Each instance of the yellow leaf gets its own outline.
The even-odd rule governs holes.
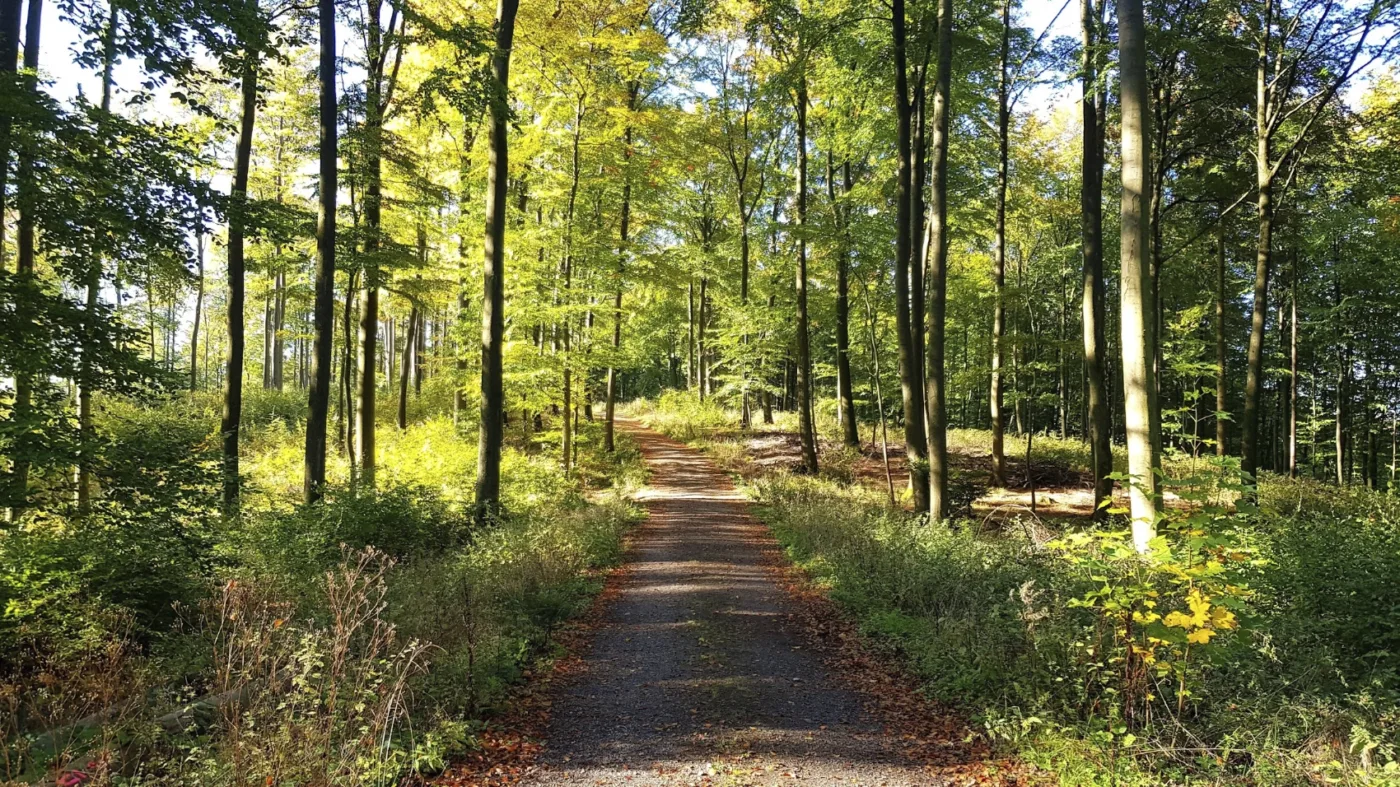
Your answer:
[[[1223,607],[1216,607],[1212,609],[1211,618],[1211,624],[1215,629],[1234,629],[1237,625],[1236,617],[1233,612]]]
[[[1165,626],[1187,629],[1192,628],[1191,618],[1185,614],[1179,611],[1172,611],[1164,618],[1163,622]]]
[[[1217,632],[1209,628],[1202,628],[1188,634],[1187,638],[1188,642],[1198,644],[1207,644],[1212,636]]]
[[[1211,607],[1208,597],[1201,594],[1199,590],[1192,589],[1188,596],[1187,601],[1192,613],[1190,618],[1193,626],[1205,626],[1209,618]]]

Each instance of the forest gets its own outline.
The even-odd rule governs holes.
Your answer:
[[[90,785],[693,784],[808,784],[1400,785],[1400,4],[1389,0],[43,0],[0,0],[0,784]],[[646,672],[646,653],[710,688],[678,701],[634,698],[675,678]],[[848,750],[827,741],[848,702],[885,726]],[[788,621],[778,628],[744,629],[734,605]],[[811,719],[764,716],[789,703],[817,705]],[[780,654],[746,672],[733,664],[767,647]]]

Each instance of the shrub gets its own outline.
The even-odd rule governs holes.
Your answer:
[[[738,423],[738,417],[724,408],[712,397],[702,400],[697,392],[677,390],[669,390],[662,393],[655,404],[644,400],[633,403],[632,410],[650,427],[678,440],[690,440],[706,436],[716,430],[731,427]]]
[[[160,763],[147,783],[213,786],[274,783],[378,785],[394,783],[411,758],[412,745],[410,679],[424,668],[429,646],[416,641],[404,641],[386,617],[387,578],[394,562],[382,552],[371,548],[347,551],[337,568],[326,573],[319,587],[328,616],[326,624],[296,621],[294,609],[259,588],[231,581],[204,607],[202,636],[213,655],[213,709],[216,736],[205,738],[197,725],[197,714],[177,717],[195,734],[181,756]]]
[[[332,489],[322,504],[246,516],[241,526],[230,535],[231,558],[244,567],[243,573],[266,582],[284,582],[294,587],[317,581],[323,571],[337,562],[343,546],[356,550],[372,548],[396,560],[438,555],[464,542],[469,523],[463,514],[447,505],[433,490],[396,484],[376,491],[355,494],[343,488]]]

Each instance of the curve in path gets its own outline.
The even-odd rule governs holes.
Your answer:
[[[641,497],[650,514],[637,531],[623,586],[603,614],[580,673],[555,700],[545,746],[528,784],[542,786],[765,784],[854,785],[928,785],[942,781],[902,758],[895,743],[863,708],[859,695],[838,686],[789,621],[789,601],[764,566],[763,551],[773,543],[765,527],[751,516],[739,491],[698,452],[627,421],[620,424],[637,439],[652,474]]]

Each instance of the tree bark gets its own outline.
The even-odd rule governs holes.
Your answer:
[[[1086,432],[1090,441],[1094,484],[1095,519],[1104,520],[1108,515],[1103,503],[1112,495],[1113,458],[1111,448],[1111,423],[1105,377],[1106,340],[1105,336],[1106,314],[1102,239],[1103,135],[1101,129],[1102,94],[1096,89],[1098,54],[1098,18],[1092,0],[1082,0],[1083,80],[1081,109],[1083,119],[1081,209],[1082,271],[1083,280],[1082,313],[1086,391]]]
[[[191,327],[190,354],[191,359],[190,370],[190,391],[196,391],[199,386],[199,339],[205,291],[205,249],[202,219],[195,232],[196,240],[197,290],[194,316]]]
[[[500,504],[500,463],[503,433],[504,253],[508,175],[509,65],[519,0],[498,0],[492,71],[490,153],[485,224],[482,323],[482,359],[480,420],[476,496],[476,520],[479,525],[497,517]]]
[[[20,32],[23,6],[21,0],[0,0],[0,78],[9,78],[14,75],[19,61]],[[0,112],[0,216],[4,216],[8,208],[7,186],[13,127],[13,116],[10,111]],[[0,220],[0,272],[6,271],[5,251],[5,222]]]
[[[242,103],[240,129],[235,154],[235,169],[231,192],[233,204],[229,219],[227,256],[229,296],[227,307],[228,354],[221,428],[223,439],[223,505],[226,513],[234,514],[238,512],[240,492],[239,445],[243,387],[245,278],[245,215],[258,91],[258,73],[255,53],[248,52],[241,81]]]
[[[1004,443],[1003,387],[1002,370],[1004,359],[1003,341],[1005,318],[1006,214],[1006,200],[1008,185],[1009,107],[1010,0],[1003,0],[998,91],[998,165],[995,203],[994,276],[994,307],[991,342],[992,349],[989,404],[992,433],[992,464],[991,483],[992,487],[1004,487],[1006,483],[1006,465]]]
[[[799,75],[795,99],[797,122],[796,224],[797,242],[797,258],[795,284],[797,313],[796,339],[797,367],[797,400],[799,412],[799,428],[804,471],[813,474],[818,471],[818,463],[812,397],[812,365],[810,349],[806,234],[807,212],[807,111],[808,97],[805,71]]]
[[[35,258],[35,230],[32,200],[33,168],[33,155],[21,150],[18,159],[18,235],[17,272],[22,279],[33,275]],[[29,0],[24,45],[25,86],[28,91],[36,89],[42,7],[41,0]],[[12,467],[13,485],[11,519],[26,505],[30,467],[27,450],[22,439]],[[14,420],[23,423],[31,412],[34,382],[27,373],[15,374]],[[7,116],[0,120],[0,138],[4,139],[0,153],[0,173],[8,166],[8,141],[11,119]],[[0,52],[12,50],[9,25],[11,20],[6,20],[0,43]],[[0,220],[5,210],[3,176],[0,176]],[[4,271],[3,230],[0,230],[0,271]],[[0,14],[8,15],[18,12],[0,4]],[[202,259],[201,255],[201,290],[202,294]]]
[[[1290,478],[1297,478],[1298,452],[1298,401],[1299,379],[1298,310],[1298,292],[1297,261],[1295,256],[1293,260],[1292,280],[1293,284],[1290,300],[1290,345],[1289,354],[1290,358],[1289,393],[1288,453],[1288,474]]]
[[[832,155],[828,152],[827,172],[828,196],[832,204],[840,239],[837,252],[837,283],[835,299],[835,307],[837,350],[837,382],[838,412],[844,446],[859,449],[860,443],[854,403],[850,355],[849,316],[849,270],[852,244],[849,233],[849,218],[846,207],[838,206],[836,194],[835,177]],[[846,160],[842,165],[843,179],[843,193],[849,197],[852,186],[850,162]]]
[[[327,431],[333,347],[335,297],[334,292],[338,158],[336,76],[335,0],[318,0],[319,58],[319,210],[317,230],[317,260],[314,282],[314,337],[308,398],[309,410],[306,434],[303,496],[308,504],[320,501],[324,494],[326,473]],[[347,288],[347,315],[349,310],[350,291],[354,288]]]
[[[894,285],[896,300],[896,327],[907,461],[910,473],[910,487],[916,512],[927,510],[929,482],[921,367],[922,358],[915,339],[922,313],[914,312],[910,280],[915,263],[913,227],[915,210],[912,116],[908,75],[905,0],[892,0],[893,38],[897,126],[896,239]]]
[[[1121,287],[1121,332],[1129,470],[1133,483],[1130,495],[1133,543],[1139,552],[1146,552],[1155,533],[1157,490],[1155,447],[1152,436],[1153,349],[1151,345],[1153,310],[1148,253],[1149,235],[1149,98],[1146,73],[1146,48],[1142,0],[1118,0],[1122,116]]]
[[[407,429],[407,403],[409,383],[413,364],[412,359],[419,330],[420,315],[416,301],[411,307],[399,378],[399,394],[397,406],[397,425],[400,431]]]
[[[1227,412],[1227,351],[1225,318],[1226,320],[1226,284],[1227,268],[1226,245],[1226,224],[1225,215],[1219,216],[1216,256],[1215,331],[1216,367],[1215,437],[1217,457],[1227,456],[1228,420],[1225,416]]]
[[[272,353],[271,388],[281,393],[284,389],[284,360],[285,350],[283,334],[285,319],[286,295],[286,271],[277,271],[274,280],[275,289],[273,302],[271,343]]]
[[[935,523],[945,520],[951,513],[948,495],[947,418],[945,379],[946,294],[948,267],[947,189],[949,140],[951,129],[952,28],[953,24],[952,0],[939,0],[938,13],[937,73],[933,105],[932,170],[926,255],[928,262],[927,302],[928,330],[925,359],[928,456],[929,462],[929,520]]]

